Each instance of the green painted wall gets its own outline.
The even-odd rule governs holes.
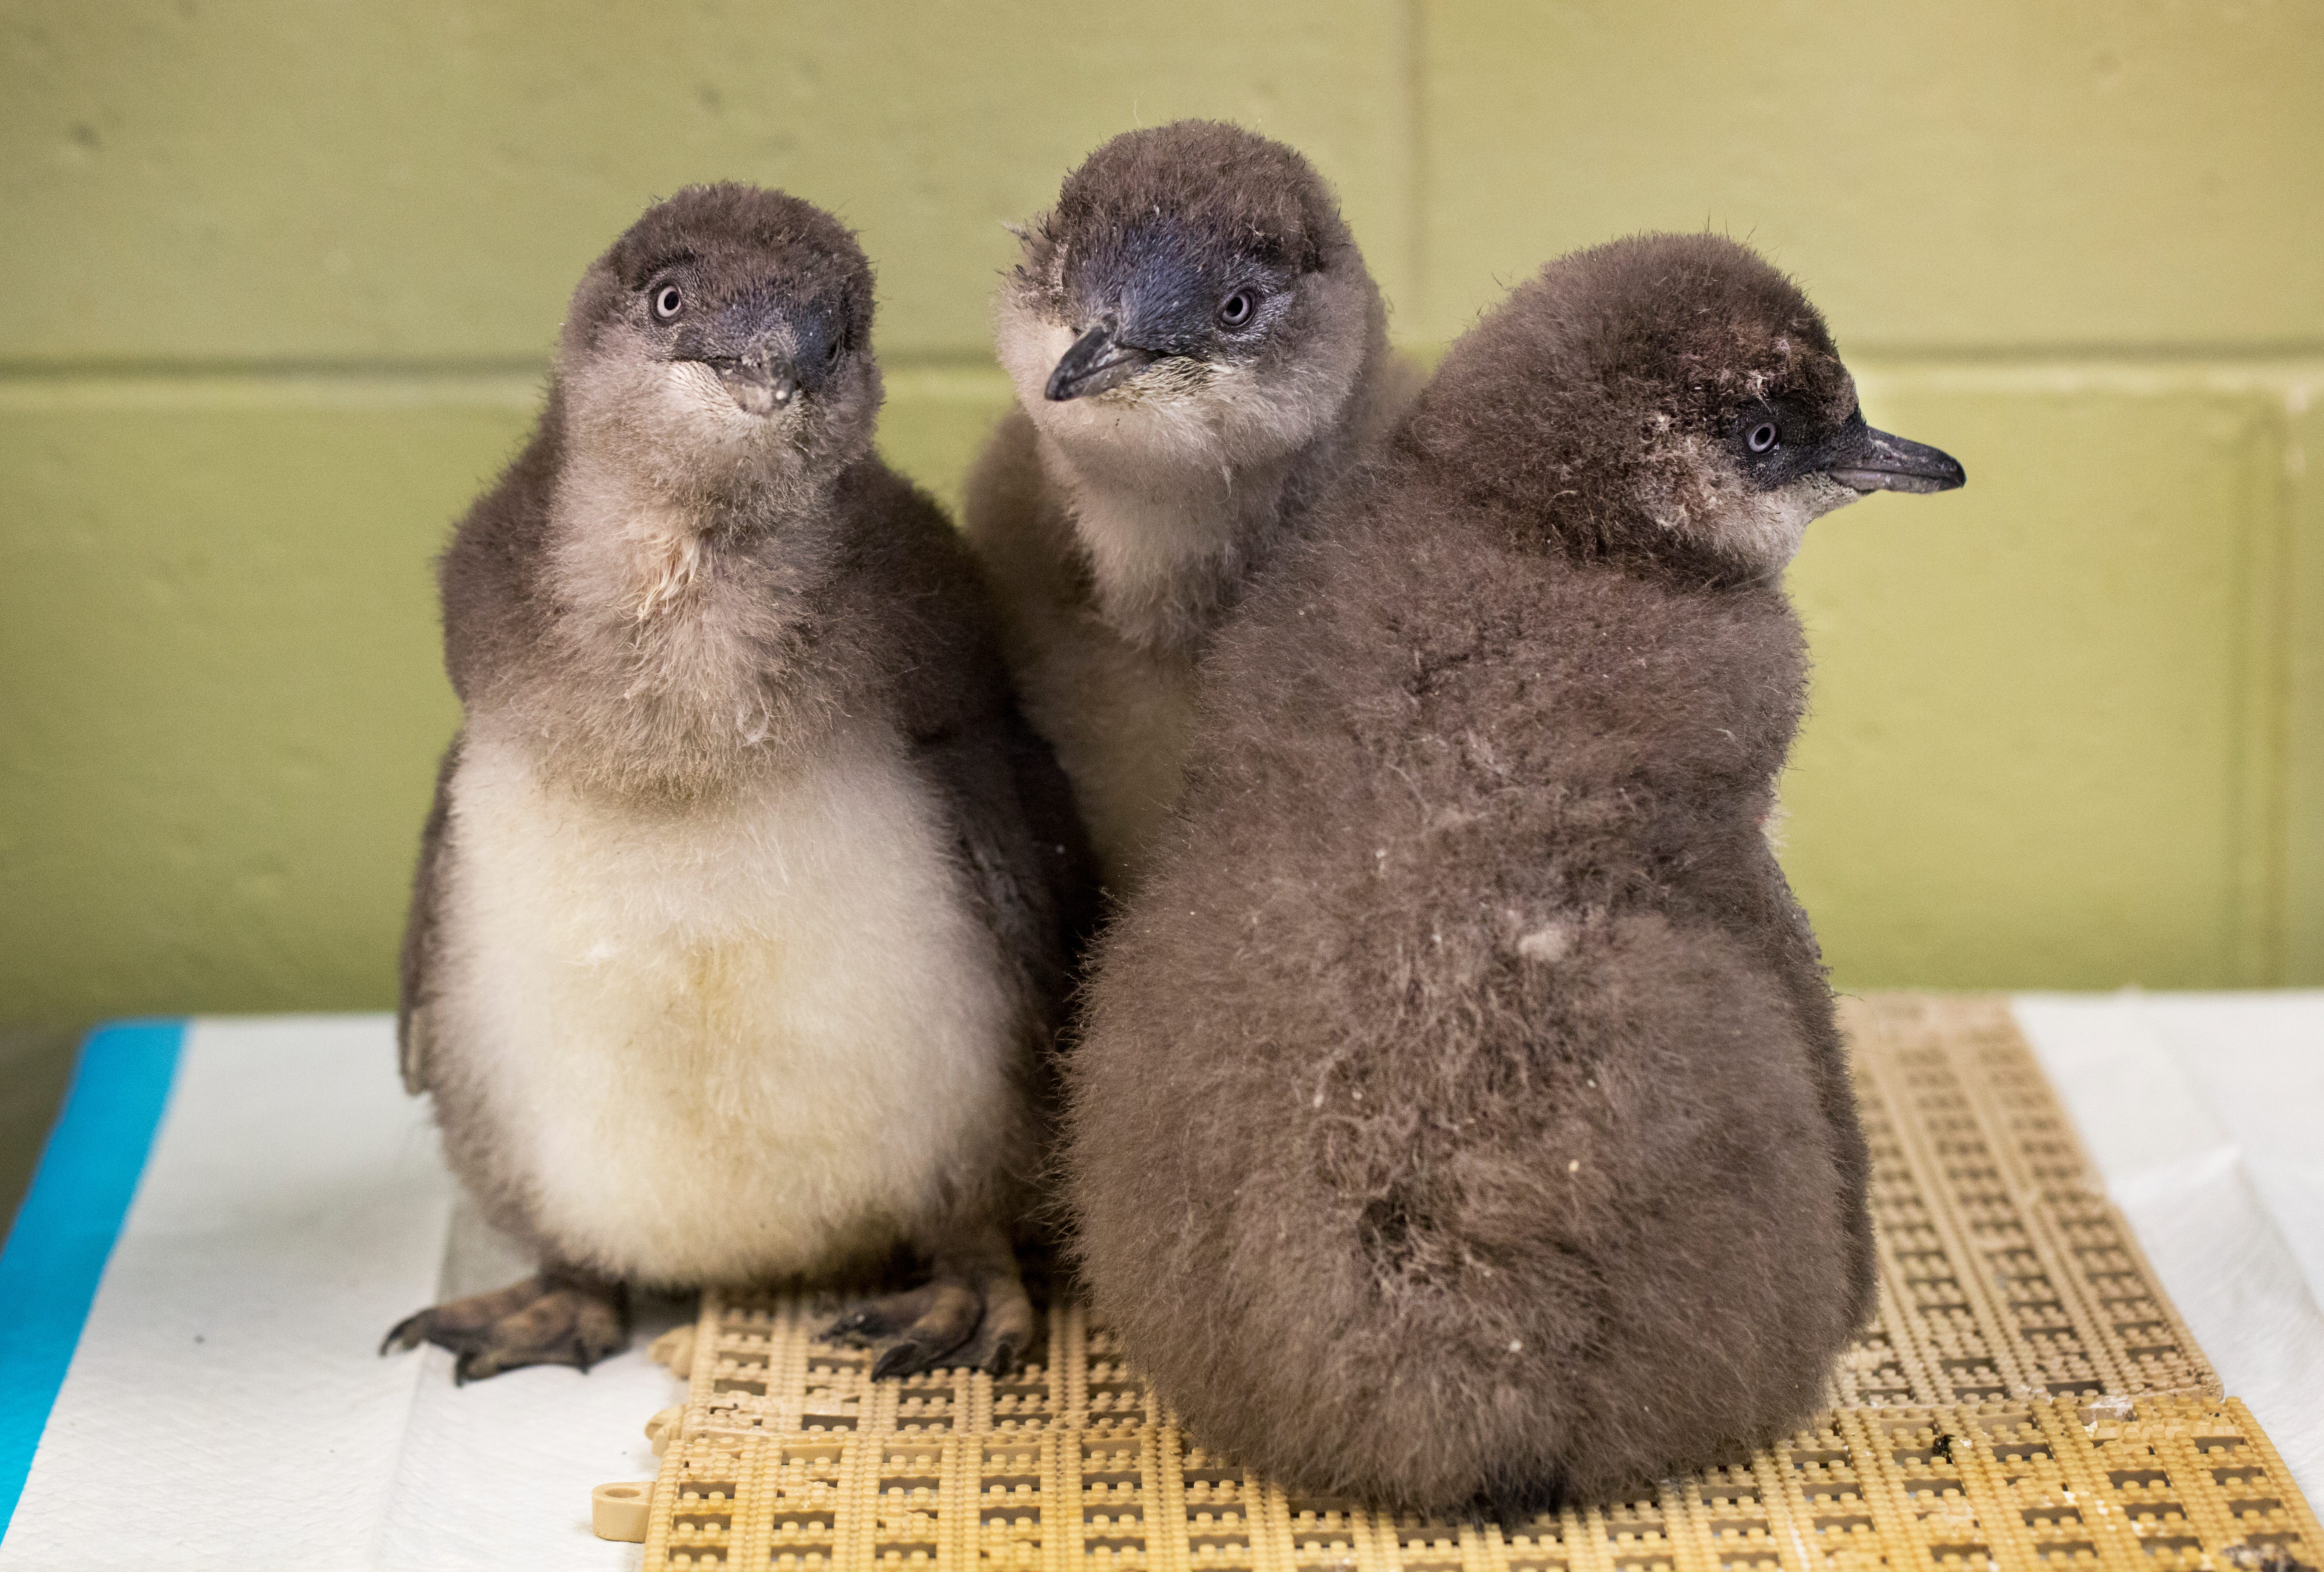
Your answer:
[[[856,223],[880,268],[890,456],[949,498],[1006,391],[985,346],[985,296],[1013,248],[1000,224],[1042,207],[1069,164],[1114,130],[1190,113],[1233,116],[1302,145],[1338,183],[1408,344],[1436,346],[1547,255],[1631,228],[1711,226],[1751,239],[1808,284],[1852,354],[1873,421],[1954,450],[1975,480],[1942,499],[1876,499],[1818,527],[1793,577],[1819,659],[1814,715],[1787,784],[1789,863],[1845,983],[2181,986],[2324,980],[2324,8],[2309,0],[1868,6],[1858,4],[776,5],[260,4],[0,0],[0,1022],[61,1023],[118,1012],[384,1005],[410,845],[454,710],[438,670],[427,558],[526,430],[565,295],[585,264],[655,193],[717,176],[785,184]]]

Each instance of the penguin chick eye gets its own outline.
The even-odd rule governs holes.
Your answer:
[[[675,318],[679,314],[684,303],[682,292],[676,283],[664,283],[652,295],[652,310],[657,319],[666,321]]]
[[[1776,448],[1779,439],[1779,430],[1773,421],[1763,421],[1752,426],[1746,436],[1746,445],[1749,452],[1755,455],[1764,455]]]
[[[1255,312],[1256,301],[1249,290],[1237,290],[1227,296],[1219,306],[1217,313],[1218,320],[1227,328],[1238,328],[1249,322]]]

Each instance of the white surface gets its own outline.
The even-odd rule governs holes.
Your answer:
[[[176,1090],[0,1554],[0,1567],[338,1568],[632,1568],[641,1552],[588,1533],[587,1491],[598,1484],[653,1475],[641,1424],[680,1392],[642,1347],[679,1312],[670,1302],[644,1305],[632,1350],[591,1373],[529,1369],[456,1390],[441,1351],[378,1357],[372,1352],[392,1322],[440,1296],[510,1281],[523,1271],[458,1205],[425,1114],[396,1084],[390,1023],[380,1016],[199,1022],[189,1034]],[[2022,997],[2017,1013],[2158,1273],[2232,1392],[2252,1405],[2313,1502],[2324,1488],[2324,994]]]
[[[636,1567],[641,1548],[597,1540],[587,1530],[588,1491],[601,1482],[651,1477],[655,1464],[639,1427],[679,1393],[673,1378],[633,1350],[585,1376],[567,1369],[526,1370],[456,1391],[441,1350],[377,1357],[381,1336],[400,1318],[435,1300],[446,1269],[456,1195],[422,1105],[402,1096],[385,1017],[201,1021],[189,1031],[171,1104],[0,1552],[0,1567],[400,1568]]]
[[[2015,1012],[2157,1274],[2230,1394],[2243,1400],[2268,1433],[2311,1503],[2324,1500],[2324,992],[2287,992],[2269,994],[2019,996]]]

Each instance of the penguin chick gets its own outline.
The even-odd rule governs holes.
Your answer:
[[[689,189],[650,210],[586,272],[570,306],[543,416],[528,448],[464,521],[440,567],[447,669],[466,711],[425,830],[403,958],[400,1035],[407,1086],[432,1093],[449,1161],[493,1220],[539,1253],[540,1277],[410,1317],[388,1342],[452,1348],[463,1380],[534,1363],[592,1364],[624,1342],[624,1284],[687,1287],[835,1271],[909,1245],[934,1264],[931,1283],[852,1317],[847,1332],[897,1338],[875,1374],[949,1362],[1005,1368],[1032,1329],[1009,1234],[1043,1153],[1039,1081],[1060,1008],[1087,860],[1063,775],[1014,709],[975,563],[935,506],[872,456],[881,384],[872,351],[872,276],[853,236],[831,217],[788,195],[724,183]]]
[[[1031,724],[1057,748],[1109,885],[1127,888],[1144,844],[1176,797],[1195,660],[1213,628],[1279,539],[1416,388],[1416,375],[1388,353],[1383,303],[1327,185],[1297,152],[1231,125],[1186,120],[1116,136],[1065,180],[1056,208],[1025,229],[1022,263],[1002,283],[995,306],[996,347],[1019,401],[996,430],[969,483],[964,526],[992,574],[1009,653]]]
[[[1814,1409],[1834,1358],[1874,1302],[1866,1157],[1818,948],[1757,828],[1802,711],[1806,656],[1778,577],[1810,520],[1870,490],[1937,491],[1963,481],[1951,458],[1868,429],[1823,322],[1795,287],[1743,247],[1711,236],[1641,236],[1552,264],[1460,340],[1377,463],[1349,482],[1223,629],[1207,661],[1181,818],[1099,951],[1070,1077],[1066,1168],[1093,1307],[1197,1438],[1294,1487],[1423,1509],[1593,1500],[1780,1431]]]

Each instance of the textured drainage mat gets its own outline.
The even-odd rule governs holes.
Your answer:
[[[2219,1384],[2095,1179],[2070,1126],[2001,1000],[1883,995],[1844,1007],[1875,1170],[1873,1200],[1883,1276],[1878,1318],[1834,1370],[1831,1410],[1805,1432],[1629,1503],[1483,1526],[1370,1512],[1351,1503],[1294,1497],[1192,1445],[1078,1304],[1052,1307],[1047,1348],[1010,1378],[948,1371],[872,1384],[869,1354],[815,1343],[838,1299],[706,1294],[701,1321],[669,1351],[689,1383],[687,1401],[654,1419],[664,1463],[647,1507],[645,1567],[858,1568],[907,1565],[1338,1572],[1688,1572],[2059,1566],[2265,1569],[2319,1565],[2324,1533],[2264,1434]]]

